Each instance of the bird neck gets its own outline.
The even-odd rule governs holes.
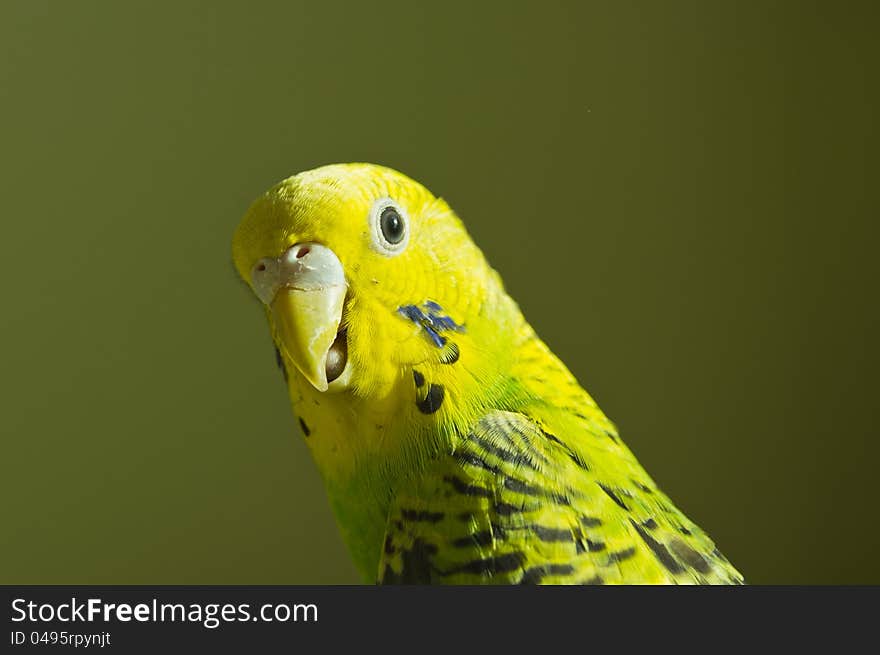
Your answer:
[[[295,412],[308,430],[307,442],[327,488],[329,499],[344,539],[364,580],[374,583],[388,514],[394,495],[405,481],[419,475],[439,454],[451,452],[474,423],[487,412],[497,409],[514,410],[526,402],[528,394],[516,376],[517,361],[534,349],[535,335],[522,317],[515,303],[500,288],[496,296],[486,298],[493,304],[480,314],[488,318],[469,321],[466,331],[450,334],[435,356],[403,370],[391,388],[381,396],[362,397],[348,392],[333,394],[320,393],[303,380],[291,378],[291,400]]]

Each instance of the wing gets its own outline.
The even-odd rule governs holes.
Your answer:
[[[521,413],[496,411],[484,416],[460,442],[454,452],[438,459],[396,495],[388,519],[378,578],[380,583],[463,584],[742,583],[742,577],[718,551],[708,536],[688,520],[655,486],[613,434],[601,448],[619,450],[604,469],[588,460],[589,448],[571,449],[562,438],[546,431],[546,422]],[[607,451],[597,462],[610,460]]]

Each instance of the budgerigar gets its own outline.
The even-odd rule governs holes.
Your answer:
[[[467,584],[742,583],[742,577],[707,536],[660,491],[618,436],[618,431],[566,367],[537,336],[451,208],[422,185],[392,169],[370,164],[337,164],[303,172],[278,183],[253,203],[235,232],[232,247],[235,267],[265,307],[279,364],[287,382],[292,407],[323,480],[342,535],[365,582]]]

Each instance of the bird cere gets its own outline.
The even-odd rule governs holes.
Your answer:
[[[740,584],[744,579],[707,536],[655,484],[617,434],[617,429],[566,367],[537,336],[453,210],[421,184],[392,169],[370,164],[334,164],[299,173],[275,185],[252,204],[235,232],[232,245],[234,265],[265,308],[279,366],[284,374],[293,410],[321,476],[343,538],[365,582],[427,584],[648,584],[659,583]]]

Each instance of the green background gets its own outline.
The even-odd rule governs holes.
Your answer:
[[[328,162],[371,161],[396,167],[421,181],[456,208],[533,325],[598,400],[649,472],[754,583],[880,583],[878,500],[877,179],[875,24],[868,4],[794,2],[482,3],[127,3],[7,1],[0,5],[0,211],[2,218],[0,583],[346,583],[358,580],[333,524],[324,492],[289,407],[259,305],[235,275],[230,260],[231,233],[252,199],[282,177]]]

